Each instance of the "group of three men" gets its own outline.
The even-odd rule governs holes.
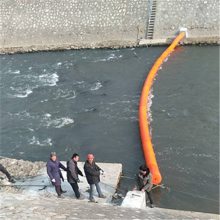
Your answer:
[[[73,154],[71,159],[67,163],[67,167],[64,166],[57,158],[57,156],[55,152],[51,152],[50,156],[50,160],[47,163],[47,172],[50,179],[55,188],[58,198],[62,198],[61,194],[67,192],[61,189],[61,178],[64,182],[64,179],[60,170],[60,168],[67,172],[67,180],[71,186],[74,192],[77,199],[83,199],[83,196],[80,194],[79,189],[78,183],[80,182],[78,175],[83,176],[83,175],[82,171],[78,168],[77,162],[79,161],[79,155],[75,153]],[[100,198],[106,198],[102,192],[99,184],[100,182],[100,176],[101,172],[105,172],[95,163],[93,154],[87,154],[87,159],[84,165],[84,170],[88,184],[90,185],[90,193],[89,200],[92,202],[96,202],[94,198],[94,194],[95,186],[97,191]]]
[[[62,190],[61,185],[61,179],[64,180],[60,168],[67,171],[67,180],[71,186],[74,192],[77,199],[83,199],[83,197],[80,193],[78,184],[80,181],[78,175],[84,176],[83,174],[79,168],[78,169],[77,163],[79,160],[79,155],[75,153],[73,154],[71,159],[67,163],[67,168],[58,160],[55,152],[50,153],[50,159],[47,163],[47,172],[53,185],[55,186],[55,189],[59,198],[61,198],[61,194],[67,192]],[[95,186],[97,191],[100,198],[107,198],[103,194],[99,185],[100,181],[100,176],[101,172],[105,172],[95,163],[93,154],[88,154],[87,159],[84,165],[84,170],[86,177],[87,181],[90,186],[89,200],[92,202],[96,202],[94,198],[94,194]],[[139,172],[137,176],[138,189],[146,193],[150,201],[150,207],[153,207],[153,201],[151,195],[151,190],[153,186],[152,180],[152,176],[149,169],[146,165],[139,166]]]

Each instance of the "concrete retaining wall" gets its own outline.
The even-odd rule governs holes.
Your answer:
[[[39,47],[45,46],[46,47],[71,47],[75,48],[80,47],[86,47],[119,46],[125,46],[131,44],[135,45],[138,38],[143,38],[146,31],[147,0],[61,0],[1,0],[1,7],[2,31],[0,32],[1,42],[1,48],[20,47],[28,47],[32,46]]]
[[[150,6],[153,0],[0,0],[1,17],[0,22],[0,52],[58,49],[79,48],[114,47],[137,46],[141,40],[145,39],[147,32],[147,28],[150,11]],[[218,38],[219,32],[218,25],[219,11],[219,5],[218,0],[157,0],[157,9],[153,39],[157,42],[169,38],[174,36],[179,27],[185,26],[189,29],[189,36],[200,42],[199,38],[204,37],[208,43],[209,39]]]
[[[154,33],[153,38],[156,39],[167,38],[171,38],[175,35],[177,30],[181,27],[186,27],[188,30],[190,38],[215,37],[219,35],[219,0],[158,0],[156,16],[154,29]]]

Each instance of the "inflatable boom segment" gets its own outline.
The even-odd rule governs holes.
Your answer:
[[[171,44],[162,54],[156,61],[150,71],[148,75],[146,80],[145,80],[140,99],[139,110],[139,122],[140,132],[142,144],[143,152],[147,167],[148,166],[153,177],[153,184],[156,184],[155,185],[160,183],[162,179],[157,163],[154,151],[149,128],[148,111],[149,110],[148,103],[148,99],[153,81],[159,68],[165,60],[178,44],[185,36],[185,32],[181,32],[174,40]]]

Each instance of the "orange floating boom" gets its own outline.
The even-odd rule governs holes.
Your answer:
[[[178,44],[185,36],[185,32],[181,32],[174,40],[171,44],[162,54],[156,61],[150,71],[148,75],[146,80],[145,80],[140,99],[139,110],[139,122],[140,132],[142,144],[143,152],[147,167],[148,166],[153,177],[153,184],[157,185],[161,182],[162,178],[158,167],[154,151],[152,142],[151,141],[151,137],[149,129],[149,123],[148,116],[147,118],[149,108],[148,105],[148,99],[153,81],[156,75],[159,68],[165,60]]]

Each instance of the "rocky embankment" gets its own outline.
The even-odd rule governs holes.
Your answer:
[[[10,158],[6,158],[0,157],[0,162],[15,179],[16,180],[23,181],[27,178],[35,177],[42,168],[45,167],[45,163],[43,162],[33,162],[21,160],[18,160]],[[6,175],[1,172],[0,173],[0,189],[1,191],[14,192],[19,190],[18,188],[9,186],[4,186],[7,185],[11,185],[11,183],[9,183],[7,178]]]

